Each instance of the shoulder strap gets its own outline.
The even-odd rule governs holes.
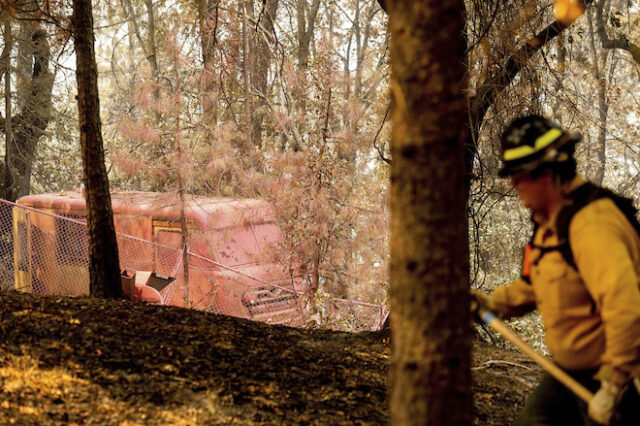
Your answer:
[[[559,246],[559,249],[566,262],[575,269],[577,270],[569,242],[569,229],[570,223],[574,215],[584,207],[595,200],[602,198],[608,198],[612,200],[616,206],[626,216],[640,237],[640,224],[637,218],[637,210],[633,205],[633,200],[619,195],[610,190],[588,182],[571,192],[568,196],[570,202],[560,211],[556,222]]]
[[[533,215],[532,213],[531,222],[533,225],[533,231],[531,235],[530,239],[528,243],[525,247],[523,251],[523,257],[521,265],[521,277],[527,284],[531,284],[530,276],[531,268],[531,251],[534,246],[534,239],[538,228],[538,224],[533,219]]]

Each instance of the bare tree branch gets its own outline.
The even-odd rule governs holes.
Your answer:
[[[603,48],[608,49],[621,49],[630,52],[634,61],[640,65],[640,45],[632,43],[625,34],[621,34],[618,38],[610,38],[607,33],[605,27],[605,21],[602,7],[596,7],[596,18],[597,26],[596,31],[601,41]]]
[[[473,140],[477,140],[476,138],[487,110],[493,103],[497,97],[512,81],[526,63],[527,60],[561,33],[572,24],[566,25],[558,21],[555,21],[526,42],[521,48],[505,60],[501,66],[497,67],[497,71],[491,74],[478,88],[475,97],[470,98],[470,113],[471,127],[473,135]],[[594,0],[584,0],[585,7],[591,5]]]
[[[390,109],[390,105],[389,105],[386,110],[385,115],[379,129],[378,130],[374,138],[373,143],[374,148],[376,149],[381,159],[388,164],[391,164],[391,159],[385,156],[382,148],[378,146],[376,142],[379,135],[383,128],[388,116]]]

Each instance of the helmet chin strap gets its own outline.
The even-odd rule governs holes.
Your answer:
[[[559,175],[556,173],[554,173],[554,181],[556,189],[562,196],[564,198],[566,198],[567,192],[565,183],[562,182]]]
[[[547,203],[540,211],[536,212],[542,220],[548,220],[557,209],[564,205],[568,193],[569,193],[567,184],[562,182],[559,175],[551,170],[552,178],[550,190],[555,190],[556,194],[547,193]],[[556,198],[558,194],[560,198]]]
[[[554,173],[554,179],[555,185],[558,191],[562,196],[564,198],[568,198],[566,197],[569,192],[569,186],[568,182],[562,182],[558,173]],[[566,161],[570,158],[569,154],[565,153],[566,152],[561,152],[557,157],[556,164],[562,163]]]

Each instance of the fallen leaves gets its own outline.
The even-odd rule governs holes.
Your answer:
[[[162,307],[118,301],[83,298],[74,299],[8,292],[0,294],[0,377],[0,424],[38,425],[105,424],[127,426],[144,425],[259,424],[388,424],[387,379],[390,351],[388,334],[370,333],[353,334],[320,330],[305,330],[269,325],[172,307]],[[529,389],[509,374],[524,375],[534,384],[536,371],[518,368],[527,361],[513,356],[503,363],[488,362],[505,354],[497,350],[482,358],[491,348],[483,347],[476,365],[487,365],[474,373],[476,380],[478,424],[510,424]]]
[[[351,422],[385,423],[387,418],[385,385],[388,360],[362,363],[356,356],[345,356],[345,348],[352,347],[362,354],[372,350],[386,352],[389,348],[371,335],[365,337],[334,332],[301,330],[273,326],[172,307],[162,307],[86,298],[71,299],[10,292],[0,294],[0,316],[4,321],[0,334],[0,405],[0,424],[55,424],[74,424],[166,425],[285,423],[298,423],[304,419],[321,419],[324,424]],[[380,389],[375,399],[366,393],[355,397],[350,394],[339,415],[331,405],[346,391],[341,389],[346,371]],[[377,405],[356,415],[349,414],[349,407],[356,404]]]

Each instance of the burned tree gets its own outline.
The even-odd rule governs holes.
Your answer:
[[[97,78],[97,66],[95,58],[92,9],[90,0],[74,0],[72,20],[77,65],[76,76],[78,88],[78,104],[81,147],[84,173],[83,178],[86,189],[87,221],[89,235],[90,279],[90,295],[98,297],[117,298],[123,296],[120,278],[118,250],[105,161],[101,127],[100,111]]]
[[[464,145],[468,137],[465,91],[467,85],[464,61],[466,46],[462,36],[464,25],[464,3],[457,0],[440,1],[424,0],[418,2],[397,0],[389,3],[392,76],[391,84],[393,129],[392,134],[391,203],[391,318],[392,323],[391,420],[392,424],[472,424],[472,408],[470,365],[471,335],[468,292],[469,277],[466,201],[467,197]]]

